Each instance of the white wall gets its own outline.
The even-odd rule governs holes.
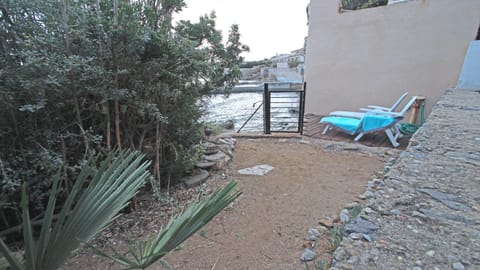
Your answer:
[[[311,0],[310,11],[309,34],[307,44],[305,79],[307,83],[306,113],[325,114],[334,110],[355,110],[368,104],[391,105],[407,89],[411,95],[424,95],[427,99],[427,113],[447,88],[456,85],[466,51],[470,41],[475,38],[480,22],[480,0],[417,0],[385,6],[341,13],[338,12],[339,0]]]

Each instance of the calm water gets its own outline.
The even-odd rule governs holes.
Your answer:
[[[208,122],[213,122],[219,124],[224,123],[229,120],[234,121],[235,130],[238,130],[263,102],[263,93],[260,92],[256,93],[233,93],[227,98],[222,95],[218,95],[211,98],[206,104],[206,108],[207,114],[200,120]],[[272,124],[272,129],[296,129],[297,124],[287,123],[290,121],[296,121],[298,116],[297,103],[295,102],[298,98],[297,94],[293,93],[274,93],[272,96],[272,102],[280,102],[277,104],[272,104],[272,115],[279,117],[271,120]],[[244,132],[263,131],[263,105],[241,131]],[[289,120],[288,117],[294,117]]]

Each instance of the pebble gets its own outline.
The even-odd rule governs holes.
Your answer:
[[[310,228],[309,230],[308,228],[308,240],[312,241],[316,241],[318,237],[320,237],[321,234],[320,233],[318,230],[314,228]]]
[[[308,229],[308,234],[315,237],[319,237],[321,235],[319,231],[315,228],[312,228]]]
[[[363,238],[363,234],[361,233],[352,233],[348,236],[352,239],[355,240],[359,240]]]
[[[374,212],[374,210],[369,207],[366,207],[364,210],[364,211],[366,214],[370,214]]]
[[[345,204],[345,208],[350,209],[360,206],[361,205],[357,202],[352,202],[350,203],[346,205]]]
[[[318,221],[319,224],[325,226],[327,228],[332,228],[333,226],[333,220],[329,219],[322,219]]]
[[[300,258],[301,261],[304,262],[308,262],[314,260],[316,256],[316,253],[310,249],[306,248],[305,248]]]
[[[343,209],[343,211],[342,209],[339,215],[340,219],[343,223],[348,223],[350,220],[350,214],[348,210],[347,209]]]
[[[393,215],[400,215],[401,213],[401,211],[397,209],[393,209],[389,212]]]
[[[460,262],[456,262],[452,264],[453,269],[456,270],[465,270],[465,266],[461,263]]]
[[[369,242],[373,242],[373,240],[371,236],[367,234],[363,234],[363,239],[364,239]]]

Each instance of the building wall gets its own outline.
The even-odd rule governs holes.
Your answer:
[[[427,97],[427,114],[447,88],[456,85],[466,51],[470,42],[475,38],[480,22],[480,0],[417,0],[385,6],[341,13],[338,12],[339,0],[312,0],[310,6],[309,34],[307,44],[305,79],[307,83],[306,113],[324,114],[336,110],[357,110],[361,107],[370,104],[390,106],[403,92],[409,91],[410,96],[421,95]]]

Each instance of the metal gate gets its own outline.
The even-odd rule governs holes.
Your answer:
[[[274,132],[295,133],[303,134],[303,121],[305,105],[305,99],[306,83],[303,84],[303,89],[293,89],[289,83],[289,87],[270,87],[268,83],[264,83],[264,88],[264,134],[270,134]]]

